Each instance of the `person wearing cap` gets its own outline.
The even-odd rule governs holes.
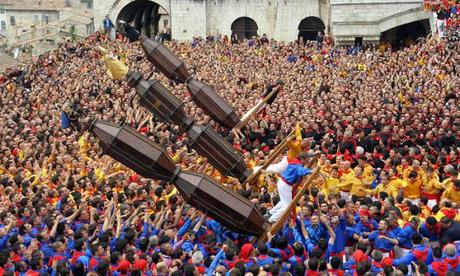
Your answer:
[[[269,223],[274,223],[279,220],[284,212],[288,207],[292,200],[292,196],[293,186],[300,182],[303,178],[305,176],[313,172],[309,169],[304,167],[309,157],[310,156],[306,153],[303,152],[298,155],[296,159],[291,161],[285,171],[281,175],[277,183],[277,188],[280,200],[274,208],[269,211],[271,215],[269,219]]]
[[[361,209],[358,211],[359,215],[359,221],[354,227],[357,231],[366,235],[368,235],[372,232],[378,229],[378,225],[376,221],[372,218],[370,213],[368,209]]]

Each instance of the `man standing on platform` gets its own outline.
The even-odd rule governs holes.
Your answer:
[[[304,167],[308,159],[309,155],[305,152],[301,152],[295,160],[290,160],[288,165],[286,169],[282,172],[280,177],[277,183],[277,188],[280,200],[273,209],[269,211],[270,216],[269,221],[270,223],[274,223],[279,220],[282,215],[292,201],[293,186],[300,182],[303,178],[305,176],[313,172],[309,169]]]
[[[112,29],[114,28],[114,24],[113,23],[107,14],[105,18],[103,21],[104,34],[108,35],[110,37]]]

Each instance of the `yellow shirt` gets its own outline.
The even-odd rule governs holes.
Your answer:
[[[409,175],[413,170],[412,166],[410,166],[406,168],[403,173],[403,179],[409,179]],[[417,177],[418,179],[422,179],[423,178],[425,174],[423,170],[420,168],[415,172],[417,173]]]
[[[422,181],[418,179],[414,180],[416,181],[412,181],[406,182],[405,186],[403,186],[403,194],[405,198],[414,199],[420,198],[421,189],[422,183]]]
[[[168,199],[172,196],[178,193],[178,190],[174,187],[172,191],[167,195],[164,197]]]
[[[94,174],[95,172],[96,178],[97,176],[97,181],[100,182],[104,181],[105,177],[105,172],[102,170],[98,168],[96,168]]]
[[[372,173],[374,168],[371,165],[367,164],[364,167],[363,176],[367,179],[372,179],[373,177]]]
[[[79,139],[78,142],[80,149],[80,153],[86,153],[88,151],[89,147],[88,143],[85,138],[83,134]]]
[[[390,179],[390,183],[395,189],[399,191],[401,189],[406,185],[407,185],[407,183],[406,181],[396,177],[394,177]]]
[[[171,158],[174,163],[177,164],[180,162],[180,158],[181,159],[179,154],[175,154],[175,155],[171,157],[173,158]]]
[[[320,172],[325,175],[329,176],[332,168],[333,167],[329,165],[329,166],[324,165],[322,166],[321,167]],[[320,166],[319,161],[318,159],[318,166]]]
[[[448,178],[442,181],[442,187],[445,189],[447,189],[453,186],[453,182],[452,178]]]
[[[287,156],[288,160],[292,160],[297,158],[297,157],[302,151],[301,143],[302,139],[302,135],[301,130],[299,122],[295,127],[295,141],[293,141],[288,144],[288,148],[289,148]]]
[[[362,179],[355,177],[349,177],[351,178],[346,178],[348,179],[339,186],[345,191],[349,189],[350,189],[350,193],[358,197],[364,197],[371,192],[368,188],[368,185],[364,184],[363,179]]]
[[[439,193],[442,189],[442,185],[436,177],[432,176],[434,177],[429,178],[425,175],[422,180],[423,184],[422,188],[424,192],[431,195],[435,195]]]
[[[403,176],[405,175],[403,174],[411,168],[408,165],[407,167],[400,165],[399,164],[396,168],[396,169],[398,173],[398,175]],[[409,172],[411,171],[407,172],[407,174],[411,173]]]
[[[339,178],[329,177],[325,180],[323,187],[323,193],[324,193],[326,198],[330,195],[334,195],[336,196],[340,194],[340,180]]]
[[[382,184],[377,185],[377,186],[374,190],[374,196],[379,197],[379,194],[382,192],[386,192],[389,196],[394,197],[395,197],[398,195],[398,191],[394,186],[389,183],[389,184],[386,185]]]
[[[455,203],[460,204],[460,190],[455,190],[453,186],[449,187],[443,192],[442,198],[445,198],[450,200]]]

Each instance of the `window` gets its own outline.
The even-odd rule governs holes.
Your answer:
[[[4,14],[5,12],[4,8],[0,8],[0,14]]]
[[[14,16],[10,16],[10,22],[11,26],[15,26],[16,25],[15,18]]]
[[[36,26],[39,22],[39,16],[38,15],[34,15],[34,23]]]
[[[169,21],[168,20],[164,20],[163,22],[164,26],[164,28],[167,28],[168,26]]]
[[[43,24],[48,24],[49,22],[49,16],[45,15],[42,15],[42,20]]]
[[[6,30],[6,21],[1,21],[1,30],[4,30],[2,31]]]

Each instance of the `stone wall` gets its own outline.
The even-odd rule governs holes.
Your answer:
[[[319,0],[212,0],[207,3],[208,25],[207,30],[209,34],[214,34],[219,33],[230,36],[232,23],[237,19],[241,17],[249,17],[257,22],[259,35],[266,33],[268,37],[275,38],[279,40],[290,41],[297,39],[299,23],[306,17],[311,16],[320,17]],[[323,21],[327,26],[327,16],[324,16]]]
[[[171,0],[171,33],[174,39],[183,40],[190,40],[197,36],[206,37],[207,24],[206,7],[206,0]]]
[[[346,44],[353,43],[355,37],[363,37],[364,42],[375,43],[379,41],[381,33],[392,28],[408,23],[429,18],[429,14],[423,10],[423,2],[419,0],[401,0],[397,1],[393,0],[331,0],[331,8],[332,28],[336,41],[342,44]]]
[[[268,37],[286,41],[297,40],[299,23],[308,16],[320,17],[326,27],[326,33],[332,34],[338,43],[346,44],[353,43],[355,37],[363,37],[364,42],[378,42],[382,32],[400,25],[423,19],[427,19],[429,15],[423,11],[423,0],[417,0],[154,0],[171,15],[171,31],[173,39],[184,40],[189,40],[196,36],[214,35],[218,33],[231,36],[231,24],[240,17],[250,17],[257,23],[259,35],[266,33]],[[95,22],[96,30],[102,25],[102,21],[107,13],[115,21],[121,9],[134,0],[94,0]]]

